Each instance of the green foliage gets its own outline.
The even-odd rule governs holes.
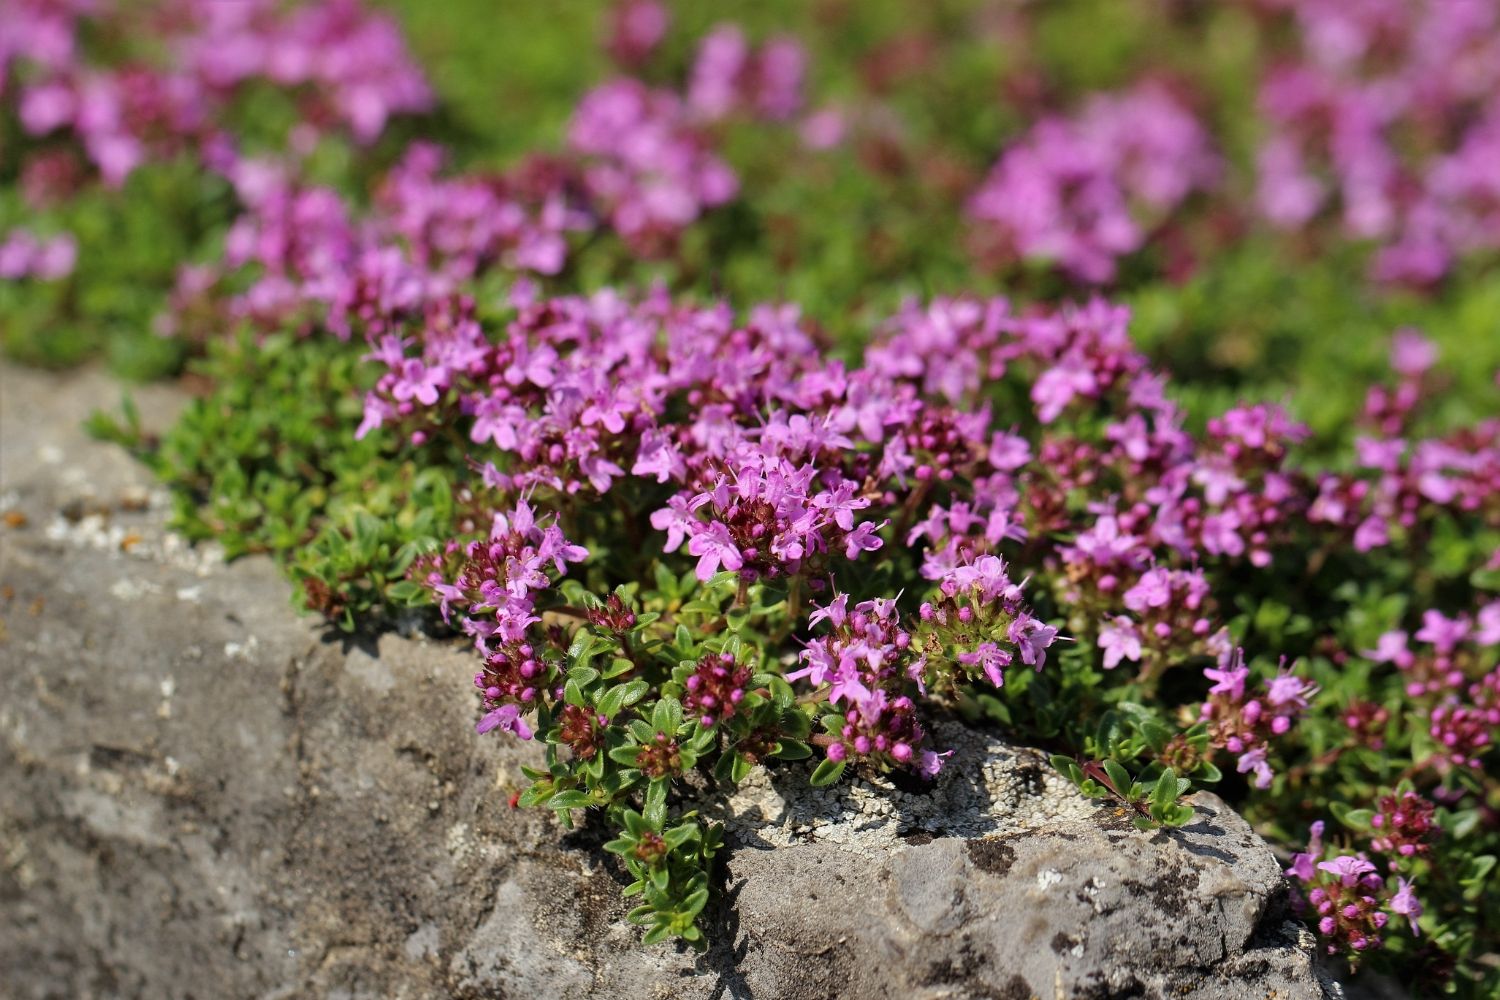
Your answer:
[[[91,430],[133,449],[173,491],[172,527],[192,540],[216,540],[230,559],[249,553],[269,553],[281,560],[298,585],[298,604],[319,610],[347,628],[426,603],[426,590],[405,578],[415,558],[454,534],[460,514],[449,467],[419,464],[404,450],[378,434],[357,442],[350,435],[361,414],[362,349],[329,338],[305,339],[280,334],[257,340],[248,334],[213,344],[196,371],[212,388],[187,406],[177,423],[160,440],[145,437],[129,405],[121,421],[96,413]]]
[[[48,211],[39,232],[71,232],[79,247],[75,273],[60,281],[0,282],[0,348],[26,363],[49,367],[65,367],[103,357],[115,371],[127,377],[145,380],[175,373],[183,361],[186,344],[157,334],[157,321],[180,265],[207,250],[232,217],[233,201],[227,183],[185,158],[136,170],[118,192],[93,186]],[[0,234],[30,219],[14,189],[0,191]]]

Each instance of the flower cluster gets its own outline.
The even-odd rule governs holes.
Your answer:
[[[1424,910],[1409,879],[1396,875],[1393,888],[1365,853],[1340,853],[1331,845],[1324,845],[1325,823],[1314,822],[1307,850],[1297,853],[1286,873],[1298,882],[1305,895],[1298,901],[1308,910],[1328,954],[1347,954],[1354,963],[1366,952],[1382,947],[1384,932],[1392,915],[1405,918],[1413,935],[1420,935],[1418,920]]]
[[[1273,773],[1267,759],[1269,737],[1287,734],[1296,719],[1309,707],[1309,699],[1317,693],[1317,686],[1284,669],[1265,683],[1263,693],[1252,697],[1246,689],[1250,670],[1244,665],[1242,649],[1234,648],[1222,651],[1216,666],[1205,669],[1205,676],[1214,682],[1201,711],[1201,719],[1208,724],[1212,743],[1237,755],[1236,771],[1253,774],[1255,787],[1265,789],[1271,785]]]
[[[66,277],[73,271],[77,254],[76,240],[66,234],[49,238],[41,237],[26,229],[15,229],[4,235],[0,242],[0,279],[13,280],[32,278],[42,281],[55,281]]]
[[[502,337],[492,340],[464,302],[444,299],[411,333],[370,336],[383,375],[367,398],[363,434],[390,427],[419,447],[475,447],[484,485],[505,495],[544,495],[564,509],[612,495],[627,513],[643,502],[666,554],[685,553],[704,585],[727,571],[745,585],[769,581],[816,594],[841,578],[841,566],[883,549],[893,534],[919,549],[918,568],[935,591],[909,624],[887,599],[871,598],[848,612],[842,595],[808,622],[832,621],[835,633],[810,645],[792,679],[809,681],[845,719],[830,732],[830,761],[869,757],[936,770],[938,758],[923,748],[912,695],[976,680],[1000,688],[1012,663],[1041,669],[1061,628],[1029,612],[1000,552],[1004,545],[1029,544],[1033,558],[1065,568],[1053,590],[1081,634],[1094,635],[1106,670],[1130,659],[1152,682],[1185,655],[1228,654],[1204,560],[1264,566],[1303,481],[1282,467],[1300,431],[1273,407],[1236,407],[1212,421],[1201,446],[1182,432],[1161,380],[1123,335],[1124,313],[1100,303],[1043,315],[1016,315],[1005,302],[940,302],[898,314],[859,370],[821,359],[794,311],[761,307],[739,325],[725,308],[678,305],[660,293],[635,302],[602,292],[589,298],[521,299]],[[1316,688],[1285,672],[1269,679],[1262,697],[1245,700],[1249,667],[1223,661],[1221,682],[1204,711],[1216,747],[1232,752],[1261,788],[1270,783],[1269,741],[1286,734]],[[1103,408],[1119,416],[1067,446],[1090,456],[1072,467],[1052,460],[1062,438],[1043,434],[1041,447],[992,424],[976,373],[1024,373],[1042,427],[1077,411]],[[695,705],[700,684],[722,705],[719,680],[704,675],[683,699]],[[1064,498],[1093,497],[1085,511]]]
[[[17,96],[21,126],[34,137],[61,131],[72,135],[106,182],[117,186],[143,162],[191,150],[211,161],[234,141],[221,127],[228,107],[245,85],[257,80],[281,89],[301,103],[301,142],[331,127],[345,128],[361,143],[376,139],[392,115],[426,111],[433,96],[393,22],[348,0],[325,0],[288,10],[271,0],[227,4],[206,0],[153,5],[97,5],[85,2],[55,4],[30,1],[8,6],[2,25],[7,44],[0,52],[0,75],[8,62],[26,62],[28,71]],[[130,39],[148,38],[173,55],[169,66],[159,69],[143,58],[118,64],[93,64],[78,37],[85,30]]]
[[[732,653],[720,653],[703,657],[684,683],[685,694],[682,700],[685,710],[698,714],[703,727],[711,727],[724,720],[733,717],[739,704],[743,699],[750,676],[749,668],[736,663]]]
[[[290,165],[251,159],[237,160],[225,168],[245,209],[228,230],[222,263],[184,268],[175,294],[171,330],[181,336],[228,321],[248,320],[265,329],[326,326],[345,340],[356,332],[370,338],[399,332],[405,319],[420,316],[452,293],[458,284],[495,265],[524,273],[553,274],[562,269],[567,253],[566,233],[592,227],[592,218],[571,194],[570,174],[528,165],[507,176],[450,176],[443,173],[444,153],[432,144],[414,144],[377,189],[373,211],[358,221],[349,203],[334,190],[302,181]],[[252,273],[248,286],[238,276]]]
[[[670,91],[652,88],[637,80],[625,77],[591,91],[580,103],[568,131],[569,148],[584,157],[583,180],[590,197],[618,233],[635,247],[650,249],[663,245],[706,210],[732,200],[738,189],[738,179],[701,136],[682,97]]]
[[[1337,208],[1344,231],[1351,237],[1380,244],[1374,272],[1384,280],[1427,283],[1442,277],[1460,257],[1475,250],[1496,250],[1500,187],[1490,166],[1500,146],[1500,46],[1500,7],[1491,2],[1344,3],[1339,0],[1269,0],[1264,6],[1289,11],[1301,46],[1293,60],[1270,71],[1261,85],[1260,108],[1273,129],[1258,153],[1259,205],[1266,218],[1278,226],[1302,227],[1327,208]]]
[[[570,543],[556,524],[540,525],[531,507],[522,500],[510,513],[496,513],[488,537],[460,546],[451,542],[441,555],[427,560],[435,565],[425,573],[445,621],[454,622],[475,639],[476,648],[487,657],[486,684],[481,685],[489,699],[512,698],[526,704],[538,695],[544,669],[525,640],[531,627],[542,620],[536,615],[535,594],[552,586],[549,569],[561,576],[569,563],[582,562],[589,554],[581,547]]]
[[[1431,286],[1467,256],[1500,250],[1500,184],[1489,166],[1500,151],[1499,4],[1488,0],[1347,3],[1342,0],[1244,0],[1269,56],[1255,71],[1254,116],[1261,136],[1243,182],[1254,187],[1253,214],[1276,231],[1320,232],[1326,216],[1339,239],[1375,246],[1372,275],[1379,281]],[[1055,264],[1079,281],[1096,284],[1114,281],[1119,260],[1140,250],[1163,223],[1184,220],[1183,203],[1194,191],[1212,194],[1209,211],[1199,214],[1207,238],[1220,240],[1226,218],[1243,216],[1209,133],[1160,80],[1148,77],[1115,92],[1096,95],[1075,115],[1050,112],[1009,145],[968,205],[983,259],[993,262],[1018,258]],[[1181,248],[1169,245],[1168,264]]]
[[[1191,112],[1164,86],[1148,83],[1124,93],[1095,96],[1075,118],[1053,117],[1040,121],[1006,151],[968,206],[969,216],[981,225],[983,238],[999,253],[1056,263],[1080,280],[1100,284],[1114,278],[1117,260],[1142,248],[1152,230],[1196,191],[1209,190],[1217,180],[1220,165],[1208,136]]]
[[[688,103],[694,113],[705,120],[713,121],[735,113],[749,113],[774,121],[785,121],[795,116],[803,105],[803,84],[806,68],[806,54],[800,43],[793,38],[784,36],[769,40],[756,51],[751,48],[742,30],[735,24],[723,24],[714,29],[701,41],[691,75],[687,95]]]

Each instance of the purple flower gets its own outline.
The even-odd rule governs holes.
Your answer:
[[[507,704],[498,707],[486,714],[476,725],[476,732],[481,735],[497,728],[511,733],[524,740],[532,739],[533,732],[522,717],[520,707],[514,704]]]
[[[1259,789],[1269,788],[1273,779],[1273,773],[1266,759],[1267,752],[1265,746],[1260,746],[1241,754],[1237,760],[1236,769],[1239,773],[1254,772],[1254,786]]]
[[[721,564],[726,570],[739,570],[743,565],[742,554],[735,544],[726,526],[720,522],[716,521],[699,528],[688,543],[689,554],[700,557],[696,567],[696,576],[701,581],[708,581],[718,572]]]
[[[1413,934],[1419,936],[1418,919],[1424,910],[1414,892],[1411,884],[1404,878],[1398,877],[1398,891],[1390,898],[1389,907],[1392,913],[1407,917]]]
[[[1046,662],[1046,649],[1058,638],[1059,630],[1042,622],[1025,612],[1021,612],[1011,623],[1008,630],[1008,637],[1020,650],[1023,662],[1040,670]]]
[[[1393,339],[1390,359],[1392,368],[1400,374],[1409,378],[1419,377],[1437,361],[1437,350],[1435,345],[1415,330],[1406,328],[1397,331]]]
[[[856,559],[861,551],[872,551],[877,550],[883,545],[883,541],[875,533],[884,523],[877,525],[873,522],[863,522],[853,531],[848,534],[845,539],[846,558],[851,560]]]
[[[1108,671],[1117,667],[1121,661],[1127,659],[1133,662],[1140,662],[1143,650],[1139,634],[1133,622],[1126,616],[1118,616],[1108,621],[1101,629],[1098,641],[1099,648],[1104,651],[1103,667]]]
[[[1344,886],[1349,887],[1356,885],[1362,876],[1376,871],[1375,866],[1363,857],[1344,855],[1317,864],[1317,869],[1335,874]]]
[[[1418,641],[1432,643],[1440,653],[1449,653],[1468,636],[1470,624],[1467,618],[1461,615],[1449,618],[1435,609],[1424,611],[1422,628],[1414,635]]]
[[[1322,838],[1325,828],[1325,821],[1319,820],[1312,823],[1307,851],[1295,854],[1291,865],[1285,870],[1285,874],[1296,877],[1304,883],[1313,881],[1315,874],[1315,860],[1322,852]]]
[[[1317,692],[1317,686],[1284,670],[1267,683],[1267,700],[1275,709],[1287,711],[1299,711],[1308,707],[1308,697]]]
[[[924,776],[930,779],[935,778],[941,771],[947,760],[955,752],[951,750],[939,753],[931,750],[924,750],[920,755],[919,772]]]
[[[960,663],[971,666],[979,666],[992,684],[996,687],[1003,687],[1004,683],[1003,669],[1012,663],[1012,656],[993,642],[986,641],[981,643],[974,651],[960,654],[957,658]]]
[[[1408,668],[1414,661],[1414,657],[1407,647],[1408,637],[1405,631],[1393,630],[1382,633],[1377,642],[1376,649],[1362,652],[1363,655],[1377,662],[1392,663],[1403,669]]]

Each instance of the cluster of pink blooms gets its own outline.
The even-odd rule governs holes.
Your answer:
[[[1099,301],[1046,314],[1016,315],[998,301],[985,304],[959,301],[908,308],[866,355],[869,368],[910,379],[967,413],[985,414],[984,384],[1019,372],[1027,383],[1041,432],[1032,440],[1002,430],[963,449],[985,455],[983,465],[958,464],[972,483],[969,496],[932,504],[915,522],[905,541],[929,540],[926,573],[931,579],[1008,539],[1060,540],[1038,555],[1059,600],[1075,610],[1075,630],[1096,635],[1109,669],[1129,660],[1151,675],[1186,656],[1208,654],[1219,628],[1203,562],[1218,559],[1268,566],[1276,544],[1295,528],[1307,486],[1287,464],[1290,448],[1306,433],[1275,406],[1236,407],[1210,422],[1208,433],[1197,440],[1183,429],[1184,414],[1165,395],[1166,382],[1128,339],[1128,310]],[[1085,513],[1071,506],[1081,496],[1089,502]]]
[[[557,274],[567,261],[567,233],[607,226],[639,252],[666,252],[687,225],[737,195],[739,179],[713,149],[710,124],[741,109],[778,122],[801,108],[805,55],[797,43],[780,38],[752,51],[737,27],[723,26],[705,40],[686,95],[624,77],[586,94],[573,115],[563,156],[530,158],[503,174],[446,174],[440,148],[416,143],[378,189],[374,211],[359,218],[334,190],[305,182],[299,163],[322,134],[341,127],[363,143],[375,139],[393,114],[427,111],[431,96],[390,19],[366,12],[353,0],[327,0],[285,8],[269,0],[228,3],[180,0],[126,12],[90,2],[59,3],[28,0],[0,13],[7,35],[0,51],[0,88],[18,67],[15,99],[24,128],[37,137],[67,132],[109,184],[119,184],[141,163],[190,151],[232,182],[241,206],[220,264],[183,268],[165,327],[168,333],[219,329],[228,321],[249,320],[265,328],[328,320],[341,336],[363,326],[361,319],[417,312],[490,265],[545,275]],[[288,155],[276,161],[244,154],[224,115],[236,92],[255,80],[283,88],[297,100],[300,120],[289,137]],[[78,33],[85,28],[139,35],[147,22],[164,43],[165,65],[93,66],[85,58]],[[82,181],[65,148],[42,146],[23,162],[24,190],[40,205]],[[621,10],[618,43],[631,51],[649,52],[665,30],[665,13],[654,3],[638,3]],[[66,273],[64,243],[25,248],[25,234],[13,235],[8,271],[49,277]]]
[[[0,79],[12,63],[21,69],[17,104],[23,129],[38,137],[62,131],[72,135],[106,182],[117,186],[144,161],[233,143],[223,129],[223,112],[244,85],[259,81],[283,89],[299,102],[303,130],[345,129],[361,142],[373,141],[393,114],[427,111],[433,98],[421,72],[411,60],[397,26],[387,17],[370,13],[353,0],[323,0],[289,9],[271,0],[179,0],[143,5],[96,3],[91,0],[19,0],[0,13]],[[80,38],[83,31],[154,39],[169,58],[164,66],[140,57],[116,66],[91,63]]]
[[[1309,707],[1309,700],[1318,690],[1316,686],[1284,669],[1265,682],[1262,694],[1253,697],[1247,690],[1250,669],[1244,665],[1242,650],[1224,645],[1216,666],[1205,669],[1205,676],[1214,682],[1201,711],[1201,719],[1208,724],[1212,744],[1237,755],[1236,769],[1241,773],[1250,773],[1257,788],[1268,788],[1274,777],[1267,759],[1270,738],[1287,733],[1299,715]]]
[[[684,681],[685,692],[682,701],[686,711],[697,715],[702,726],[710,727],[735,715],[750,680],[751,672],[747,666],[737,663],[733,653],[707,654]]]
[[[568,131],[569,148],[584,158],[583,179],[590,198],[610,224],[628,242],[641,250],[654,250],[666,245],[706,210],[730,201],[738,191],[738,177],[713,151],[686,102],[674,91],[651,87],[636,79],[622,78],[599,87],[585,96],[576,111]]]
[[[564,575],[568,564],[584,561],[588,551],[567,541],[556,523],[541,524],[526,501],[519,501],[509,513],[496,513],[488,537],[463,545],[451,541],[442,553],[424,560],[428,580],[445,619],[473,637],[485,661],[483,670],[475,675],[475,685],[482,691],[487,712],[476,728],[481,733],[500,727],[526,740],[532,735],[521,714],[545,689],[549,673],[529,641],[531,628],[539,622],[533,595],[552,586],[551,574]],[[455,623],[455,607],[461,612]]]
[[[1410,883],[1399,877],[1396,891],[1387,897],[1387,885],[1374,864],[1362,855],[1336,855],[1323,861],[1323,823],[1314,824],[1312,840],[1307,851],[1297,855],[1287,873],[1302,882],[1306,897],[1306,905],[1312,909],[1319,933],[1326,939],[1328,954],[1347,952],[1356,955],[1381,946],[1382,934],[1392,914],[1407,918],[1414,934],[1419,933],[1417,923],[1422,907]]]
[[[1299,228],[1323,211],[1337,209],[1344,230],[1351,238],[1374,241],[1382,248],[1374,264],[1378,278],[1427,284],[1443,275],[1467,252],[1500,248],[1500,179],[1492,166],[1500,156],[1500,4],[1490,0],[1413,0],[1397,3],[1368,0],[1256,0],[1263,7],[1290,13],[1300,45],[1291,62],[1275,67],[1263,81],[1259,103],[1270,129],[1258,155],[1260,209],[1272,224]]]
[[[907,307],[886,325],[857,369],[825,357],[793,308],[760,306],[739,322],[725,305],[684,306],[659,291],[636,301],[606,290],[589,297],[533,298],[523,286],[515,292],[516,314],[499,336],[487,335],[461,296],[429,302],[422,313],[364,327],[383,371],[367,400],[361,435],[387,426],[421,447],[440,441],[476,452],[485,485],[505,495],[548,497],[563,510],[608,495],[655,496],[648,517],[669,551],[686,553],[704,582],[727,570],[745,581],[793,578],[818,594],[837,582],[842,566],[897,539],[914,550],[939,597],[908,626],[896,619],[893,602],[867,603],[847,612],[840,597],[813,617],[833,622],[833,634],[810,645],[799,673],[852,717],[834,755],[870,755],[932,767],[902,685],[927,686],[954,672],[1000,685],[1013,661],[1040,669],[1059,630],[1029,614],[999,552],[1016,544],[1046,568],[1080,635],[1097,636],[1108,668],[1128,659],[1150,672],[1227,645],[1201,562],[1220,559],[1265,566],[1284,523],[1271,515],[1280,496],[1284,515],[1305,485],[1282,466],[1300,431],[1273,407],[1238,407],[1227,412],[1196,442],[1163,392],[1165,381],[1129,343],[1126,311],[1101,302],[1044,313],[1018,313],[1003,301],[947,300]],[[1314,689],[1283,671],[1255,703],[1241,703],[1247,670],[1238,664],[1234,719],[1219,717],[1217,744],[1266,781],[1268,740],[1285,732]],[[1029,386],[1039,435],[993,429],[985,386],[1013,376]],[[1081,493],[1092,499],[1082,516],[1068,502]]]
[[[1402,672],[1407,699],[1427,717],[1429,735],[1438,749],[1428,763],[1441,770],[1449,766],[1482,770],[1481,755],[1500,740],[1500,666],[1470,681],[1485,650],[1500,646],[1500,600],[1483,605],[1474,616],[1461,614],[1450,617],[1435,609],[1424,611],[1422,627],[1411,634],[1401,629],[1383,633],[1376,649],[1363,653],[1373,661],[1392,664]],[[1412,649],[1413,640],[1422,647]]]
[[[1434,820],[1435,804],[1414,792],[1406,790],[1400,794],[1383,795],[1377,804],[1378,808],[1370,820],[1375,836],[1370,843],[1374,851],[1404,859],[1430,854],[1432,838],[1440,830]],[[1398,863],[1393,859],[1390,864],[1393,871]]]
[[[0,238],[0,279],[14,281],[29,278],[45,281],[55,281],[67,277],[73,271],[77,254],[76,242],[68,233],[50,237],[40,237],[26,229],[14,229]]]
[[[621,0],[611,8],[606,50],[617,63],[627,69],[638,69],[648,60],[664,38],[670,25],[670,14],[660,0]]]
[[[815,688],[827,687],[827,699],[843,716],[843,725],[827,741],[825,752],[831,762],[872,758],[916,767],[925,776],[937,775],[947,755],[921,748],[926,735],[917,718],[915,703],[906,690],[913,684],[922,685],[927,663],[913,645],[913,637],[902,625],[895,601],[880,599],[858,603],[852,612],[848,609],[848,595],[840,594],[808,618],[811,626],[827,621],[828,633],[810,641],[801,656],[801,665],[787,675],[789,680],[805,680]]]
[[[1395,387],[1378,386],[1369,391],[1364,415],[1370,433],[1355,439],[1358,470],[1350,474],[1325,473],[1319,480],[1317,495],[1307,512],[1311,521],[1337,526],[1348,533],[1356,550],[1363,552],[1403,542],[1418,543],[1422,527],[1443,511],[1477,517],[1487,524],[1500,526],[1500,419],[1486,419],[1444,437],[1412,440],[1408,435],[1411,415],[1424,395],[1424,377],[1436,358],[1435,347],[1412,330],[1397,333],[1390,361],[1399,378]]]
[[[323,323],[345,338],[356,331],[375,341],[404,320],[441,308],[462,282],[492,268],[555,276],[568,261],[568,233],[610,228],[639,253],[666,253],[688,225],[738,194],[739,178],[714,151],[709,126],[715,118],[746,108],[778,121],[800,108],[804,57],[799,46],[782,38],[751,52],[738,28],[726,25],[704,42],[688,96],[623,76],[585,94],[568,127],[566,152],[554,157],[531,156],[503,174],[445,172],[445,151],[431,143],[414,143],[378,188],[372,210],[359,217],[334,190],[304,181],[295,155],[278,161],[239,156],[226,141],[204,150],[209,166],[232,180],[243,210],[231,228],[221,264],[183,268],[165,327],[175,333],[222,327],[224,320],[249,320],[265,329]],[[631,51],[650,50],[665,29],[664,12],[649,2],[622,7],[616,43]],[[724,89],[722,103],[711,97],[713,80]],[[309,14],[295,23],[332,19]],[[353,7],[335,4],[349,21]],[[358,33],[383,37],[384,27]]]
[[[800,42],[787,36],[771,38],[757,50],[752,48],[741,29],[732,23],[717,27],[701,41],[689,82],[687,101],[693,112],[703,120],[713,121],[735,114],[748,114],[774,121],[789,121],[802,109],[807,57]]]
[[[343,338],[357,331],[374,340],[398,319],[416,317],[436,307],[465,280],[493,267],[551,276],[565,267],[569,233],[608,226],[638,250],[664,250],[705,210],[732,199],[739,184],[733,172],[712,151],[693,111],[679,95],[624,77],[585,95],[569,130],[569,155],[556,158],[531,157],[504,174],[448,174],[443,150],[429,143],[415,143],[377,189],[373,210],[359,218],[335,190],[304,182],[295,162],[239,157],[228,147],[215,147],[210,165],[231,179],[244,210],[230,229],[220,265],[184,268],[173,296],[169,330],[176,333],[220,326],[224,320],[249,320],[266,329],[323,322]],[[243,289],[234,278],[248,271],[252,277]]]
[[[245,209],[228,231],[222,263],[183,269],[173,299],[174,333],[204,325],[212,329],[224,319],[248,319],[266,329],[321,323],[346,340],[354,331],[374,339],[399,317],[414,316],[483,270],[495,267],[552,275],[562,268],[567,254],[566,233],[592,227],[592,218],[570,194],[569,174],[562,168],[539,160],[498,176],[444,174],[444,153],[432,144],[415,143],[377,189],[372,210],[360,219],[333,189],[301,182],[291,166],[243,158],[225,166]],[[246,287],[236,287],[235,276],[246,271],[253,276]]]
[[[1275,228],[1299,231],[1334,212],[1344,237],[1378,246],[1372,272],[1381,281],[1430,285],[1468,254],[1500,248],[1500,178],[1492,166],[1500,156],[1500,1],[1488,0],[1243,0],[1264,19],[1267,40],[1289,33],[1294,43],[1288,55],[1271,60],[1261,78],[1257,104],[1263,134],[1254,162],[1255,208]],[[1046,117],[1008,147],[969,205],[985,256],[1053,262],[1081,282],[1102,283],[1113,280],[1119,259],[1141,249],[1155,228],[1193,192],[1215,190],[1222,173],[1213,142],[1190,111],[1154,80],[1117,93],[1096,95],[1076,115]]]
[[[969,216],[981,224],[981,239],[1002,255],[1055,262],[1077,279],[1092,283],[1108,282],[1115,276],[1118,259],[1142,249],[1153,230],[1193,193],[1214,187],[1221,168],[1208,135],[1191,112],[1164,86],[1148,82],[1124,93],[1094,96],[1076,116],[1043,118],[1006,151],[968,205]]]
[[[702,40],[684,92],[652,86],[628,75],[606,83],[584,96],[568,128],[568,149],[581,159],[581,183],[595,212],[636,251],[655,254],[671,247],[682,230],[709,210],[733,199],[740,189],[737,175],[715,152],[711,125],[735,114],[781,123],[794,118],[802,107],[807,54],[799,42],[787,37],[772,38],[757,49],[751,46],[740,26],[722,23]],[[629,0],[616,6],[607,47],[618,63],[627,70],[638,68],[662,40],[670,20],[665,8],[654,0]]]
[[[1420,935],[1418,920],[1424,910],[1409,879],[1396,875],[1394,889],[1366,853],[1340,853],[1323,842],[1325,824],[1321,821],[1313,823],[1307,850],[1295,854],[1286,874],[1299,881],[1305,897],[1297,902],[1311,909],[1328,954],[1346,953],[1356,955],[1381,946],[1384,929],[1393,915],[1407,920],[1413,935]],[[1399,862],[1427,853],[1436,827],[1432,822],[1433,804],[1409,791],[1383,797],[1372,820],[1374,835],[1370,849],[1390,858],[1389,871],[1396,873]]]

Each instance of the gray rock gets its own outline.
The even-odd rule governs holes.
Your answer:
[[[623,874],[600,848],[603,832],[587,822],[569,834],[550,815],[507,805],[535,746],[475,734],[470,655],[456,644],[394,635],[350,641],[290,612],[287,587],[264,559],[224,565],[210,547],[190,548],[162,529],[165,497],[123,453],[85,439],[77,423],[118,394],[100,374],[55,376],[0,370],[0,590],[0,962],[6,997],[560,997],[701,998],[1322,997],[1308,938],[1285,922],[1279,868],[1263,842],[1215,797],[1201,797],[1199,822],[1169,835],[1136,832],[1116,812],[1079,800],[1032,753],[949,724],[940,737],[958,750],[943,781],[924,793],[903,792],[871,777],[815,793],[790,776],[757,778],[717,812],[732,834],[722,898],[711,907],[716,945],[703,957],[676,946],[641,947],[618,894]],[[170,390],[137,394],[148,421],[165,422],[179,402]]]

